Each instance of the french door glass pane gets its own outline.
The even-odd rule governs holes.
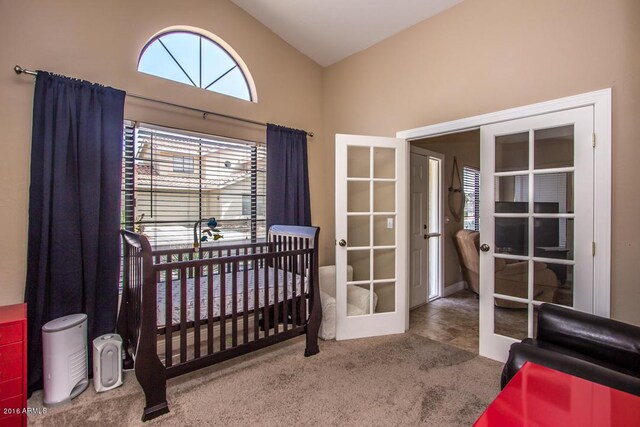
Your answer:
[[[395,312],[396,308],[395,293],[395,282],[385,282],[381,283],[374,283],[374,291],[377,297],[377,304],[375,308],[375,313],[382,313]]]
[[[370,217],[367,215],[359,215],[355,216],[347,216],[347,240],[351,247],[362,247],[370,245]]]
[[[395,182],[381,181],[383,182],[373,182],[374,198],[374,212],[395,212]]]
[[[570,167],[574,166],[574,125],[568,125],[566,126],[536,130],[534,133],[534,169],[540,169]]]
[[[374,280],[391,279],[395,278],[395,249],[376,249],[373,256],[374,262]]]
[[[534,300],[544,302],[551,302],[572,307],[573,305],[573,266],[559,263],[543,263],[547,267],[534,270]]]
[[[495,178],[495,213],[528,213],[529,187],[529,175],[516,175],[514,176],[503,176]]]
[[[529,167],[529,132],[499,136],[495,137],[495,172],[503,172],[524,170],[525,172]]]
[[[374,246],[391,246],[395,245],[395,217],[386,215],[376,215],[373,217],[374,225]]]
[[[347,316],[351,316],[368,315],[372,313],[370,299],[370,284],[368,285],[347,285]]]
[[[499,253],[515,255],[528,255],[528,218],[506,218],[500,217],[495,219],[495,253]]]
[[[529,261],[518,261],[495,258],[495,293],[503,295],[527,299],[528,297],[528,281]]]
[[[370,178],[370,151],[369,147],[348,146],[347,151],[347,177],[352,178]]]
[[[539,213],[573,213],[574,209],[574,203],[573,172],[562,172],[560,173],[546,173],[534,175],[534,212]]]
[[[370,183],[367,181],[349,181],[347,184],[348,199],[347,200],[347,213],[362,212],[370,212]]]
[[[388,148],[374,147],[374,178],[380,178],[395,179],[395,149]]]
[[[495,307],[494,318],[494,333],[516,339],[521,340],[527,337],[528,333],[528,313],[527,304],[520,304],[520,307]]]
[[[359,281],[370,280],[370,250],[349,250],[347,256],[347,265],[353,266],[353,281]]]

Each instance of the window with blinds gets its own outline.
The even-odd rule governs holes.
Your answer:
[[[465,196],[464,215],[464,229],[479,231],[480,187],[480,171],[476,169],[465,166],[463,169],[463,187]]]
[[[122,215],[122,228],[145,234],[154,248],[166,248],[190,246],[194,243],[194,225],[200,240],[201,236],[200,228],[207,229],[206,221],[200,226],[195,223],[201,219],[216,218],[222,237],[216,244],[263,240],[266,236],[265,222],[266,188],[266,146],[262,143],[237,140],[147,125],[125,123],[123,166]]]

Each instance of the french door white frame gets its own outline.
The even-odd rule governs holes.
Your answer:
[[[409,313],[408,305],[409,299],[407,272],[407,254],[404,242],[408,242],[407,223],[408,175],[403,173],[410,158],[407,141],[394,138],[337,134],[336,141],[336,291],[336,339],[339,340],[402,333],[404,320],[405,331],[408,325]],[[395,251],[394,278],[375,279],[373,251],[370,257],[370,273],[367,280],[347,282],[347,269],[349,245],[344,239],[348,240],[348,180],[369,182],[369,200],[368,211],[352,212],[352,214],[369,216],[382,214],[395,219],[395,237],[393,246],[376,245],[371,221],[369,244],[363,249],[372,251],[376,248]],[[347,313],[347,286],[367,284],[370,290],[374,291],[376,283],[389,283],[394,282],[394,311],[350,316]],[[373,153],[369,153],[369,176],[360,178],[348,176],[348,147],[381,148],[394,150],[394,178],[376,178]],[[374,182],[395,182],[394,212],[376,212],[374,204]],[[373,292],[369,292],[370,307],[374,307]],[[354,247],[350,249],[360,250],[363,248]]]
[[[588,106],[593,106],[594,116],[594,141],[595,145],[594,160],[594,224],[599,224],[594,229],[595,252],[593,278],[594,276],[593,313],[610,318],[611,284],[611,128],[611,88],[582,94],[505,110],[432,125],[397,132],[396,137],[409,141],[478,129],[482,126],[512,120]],[[407,150],[407,181],[409,177],[409,150]],[[409,310],[406,312],[406,329],[409,325]],[[409,275],[409,263],[407,263],[405,275]],[[411,242],[407,239],[407,254]]]

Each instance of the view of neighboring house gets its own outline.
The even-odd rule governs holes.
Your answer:
[[[135,163],[135,172],[133,176],[133,192],[129,188],[123,191],[134,194],[134,211],[125,212],[124,217],[134,218],[135,225],[145,233],[154,247],[191,245],[194,240],[193,230],[196,221],[207,218],[216,218],[224,242],[263,238],[265,234],[266,151],[263,145],[254,143],[143,126],[139,126],[135,132],[135,137],[128,142],[134,145],[135,159],[124,159]],[[197,227],[197,239],[207,236],[208,241],[214,240],[200,231],[208,228],[205,222]],[[124,203],[123,209],[130,211],[133,207]],[[125,222],[125,226],[133,227]]]

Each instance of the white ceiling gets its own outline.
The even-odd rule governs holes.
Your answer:
[[[231,0],[236,4],[257,19],[290,44],[322,66],[328,66],[346,57],[369,47],[417,23],[433,16],[463,1],[464,0]]]

